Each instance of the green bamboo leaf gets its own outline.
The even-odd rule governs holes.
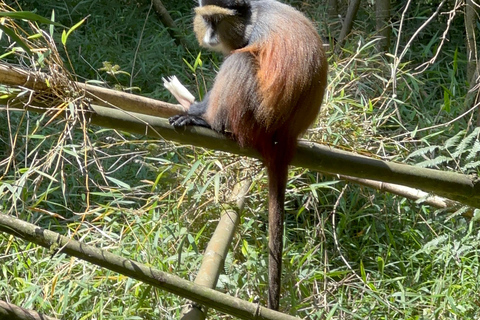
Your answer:
[[[54,24],[52,24],[54,23],[50,24],[49,28],[49,32],[50,36],[54,37],[53,36],[54,30]],[[56,11],[52,10],[51,19],[50,19],[53,23],[55,20],[55,12]]]
[[[450,91],[446,88],[444,88],[444,103],[443,108],[446,112],[450,112],[451,110],[451,98],[450,100],[451,95]]]
[[[184,58],[182,59],[183,61],[193,73],[195,72],[195,68]]]
[[[16,33],[12,30],[8,28],[1,24],[0,25],[0,29],[6,34],[19,46],[29,55],[33,54],[32,53],[30,49],[26,43],[16,35]]]
[[[360,262],[360,271],[362,279],[366,284],[367,281],[366,273],[362,259]]]
[[[32,12],[26,11],[18,11],[14,12],[0,12],[0,17],[8,17],[14,19],[19,19],[38,22],[48,24],[52,24],[58,26],[63,26],[62,24],[52,21],[46,18]]]
[[[120,188],[122,188],[126,190],[131,190],[131,186],[126,183],[122,181],[112,177],[107,177],[109,176],[105,177],[110,181],[115,184]]]
[[[218,173],[214,175],[214,187],[215,203],[219,203],[220,199],[219,195],[220,193],[220,173],[219,175]]]
[[[85,22],[88,17],[88,16],[83,19],[70,28],[67,32],[63,31],[62,35],[62,39],[61,40],[63,45],[66,45],[66,42],[70,34],[77,29]]]
[[[202,67],[203,63],[201,59],[201,52],[198,53],[200,54],[198,54],[193,67],[194,71],[195,72],[198,67],[198,66]]]
[[[67,39],[67,34],[65,30],[63,30],[62,33],[61,40],[62,44],[65,44]]]
[[[202,162],[201,160],[197,160],[191,167],[191,168],[185,177],[182,183],[182,185],[185,185],[186,183],[191,177],[195,172],[199,166]]]

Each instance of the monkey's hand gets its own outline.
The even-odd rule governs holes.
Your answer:
[[[189,126],[189,125],[200,126],[208,128],[211,128],[209,124],[202,118],[199,116],[192,115],[186,114],[182,114],[184,115],[176,115],[169,118],[169,122],[172,126],[176,127]]]

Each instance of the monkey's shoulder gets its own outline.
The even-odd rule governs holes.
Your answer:
[[[252,21],[255,26],[254,30],[252,30],[252,38],[259,38],[263,35],[268,35],[272,32],[281,32],[285,34],[292,34],[306,32],[318,34],[310,19],[307,18],[303,13],[289,5],[280,2],[275,0],[254,0],[252,3]],[[256,39],[251,39],[255,41]]]

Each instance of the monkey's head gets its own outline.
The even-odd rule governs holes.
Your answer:
[[[251,10],[250,1],[246,0],[200,0],[199,7],[195,8],[194,30],[200,45],[213,50],[221,52],[227,55],[233,50],[244,47],[248,42],[247,27],[250,21],[251,15]]]

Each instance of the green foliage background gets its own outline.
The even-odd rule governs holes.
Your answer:
[[[47,123],[48,119],[35,114],[0,111],[0,166],[3,175],[0,181],[0,209],[47,228],[189,279],[194,277],[204,249],[236,181],[251,177],[253,182],[242,218],[217,289],[253,302],[257,295],[264,304],[267,290],[266,177],[259,162],[209,150],[189,147],[92,126],[87,131],[90,144],[85,143],[83,130],[77,126],[62,143],[58,142],[66,125],[63,120]],[[382,193],[299,168],[292,168],[288,186],[283,283],[282,312],[318,319],[474,319],[480,318],[479,228],[475,218],[470,220],[389,194]],[[439,15],[406,47],[421,24],[433,13],[441,1],[416,1],[406,13],[404,29],[398,30],[405,1],[396,1],[393,8],[394,40],[388,55],[375,52],[373,9],[364,3],[356,19],[354,30],[340,54],[331,54],[328,94],[319,119],[304,138],[386,159],[478,175],[479,129],[473,126],[473,113],[463,114],[468,85],[464,72],[466,64],[463,18],[460,12],[450,25],[447,38],[435,62],[416,69],[435,55],[446,27],[447,15]],[[175,75],[200,97],[212,80],[222,57],[197,48],[191,28],[193,1],[164,1],[190,49],[176,46],[146,1],[84,0],[80,1],[30,0],[10,4],[17,9],[30,10],[49,18],[55,11],[55,20],[69,27],[88,16],[87,21],[68,38],[67,47],[57,46],[67,68],[82,81],[102,81],[113,87],[164,100],[174,101],[162,86],[161,77]],[[73,258],[56,254],[4,234],[0,234],[0,299],[64,319],[177,319],[183,302],[175,296]],[[340,26],[326,17],[325,1],[289,2],[315,20],[321,35],[337,36]],[[405,49],[405,55],[392,77],[392,60]],[[199,51],[202,64],[196,69],[189,68],[197,61]],[[61,28],[55,28],[54,38],[60,43]],[[454,10],[450,2],[441,11]],[[230,317],[214,313],[213,319]],[[2,37],[2,49],[8,50]]]

